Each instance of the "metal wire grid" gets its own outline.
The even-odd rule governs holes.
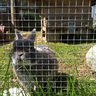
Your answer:
[[[90,22],[92,23],[91,13],[91,0],[88,0],[90,1],[86,3],[86,0],[81,0],[80,4],[77,3],[79,2],[78,0],[74,0],[73,6],[72,3],[73,2],[72,0],[68,0],[68,1],[67,5],[64,6],[65,2],[66,4],[65,0],[62,0],[62,2],[59,6],[58,3],[59,2],[58,0],[54,0],[52,6],[52,1],[50,0],[46,3],[46,1],[42,0],[41,0],[41,4],[37,4],[38,0],[34,0],[34,4],[32,5],[30,4],[30,0],[27,1],[27,2],[23,0],[15,1],[14,4],[13,8],[15,9],[14,12],[15,13],[10,13],[10,8],[13,6],[11,6],[9,1],[7,0],[6,2],[6,6],[4,6],[5,7],[7,8],[7,13],[0,12],[1,19],[0,21],[3,27],[3,25],[7,28],[7,29],[9,33],[7,34],[15,34],[10,32],[12,31],[11,29],[20,29],[22,34],[24,30],[30,31],[34,28],[39,29],[37,28],[41,28],[41,34],[42,34],[41,38],[41,44],[46,44],[43,42],[47,41],[51,41],[55,42],[53,47],[54,51],[57,55],[60,54],[61,54],[61,56],[57,56],[57,59],[60,61],[59,64],[60,80],[57,82],[60,82],[60,86],[59,87],[66,88],[68,86],[63,86],[62,82],[64,81],[65,83],[68,81],[68,75],[65,76],[67,76],[65,81],[64,80],[62,77],[64,74],[64,72],[67,73],[70,71],[72,76],[76,67],[73,65],[77,64],[76,61],[76,59],[78,63],[78,67],[77,67],[79,71],[78,76],[79,80],[81,79],[82,75],[85,76],[85,81],[88,82],[86,79],[87,74],[89,77],[89,74],[85,73],[89,70],[90,72],[90,69],[87,69],[85,65],[85,69],[81,69],[82,65],[82,64],[81,60],[83,59],[85,63],[85,57],[82,57],[81,55],[82,53],[86,54],[88,50],[88,48],[94,45],[95,43],[95,31],[92,32],[94,33],[93,35],[87,27],[83,32],[83,30],[86,26],[85,27],[83,23],[86,21],[87,23],[85,24],[90,26],[88,27],[92,27],[92,24],[91,25]],[[6,52],[6,41],[5,43],[3,39],[1,49],[3,46],[4,50],[3,52],[1,51],[0,53],[3,53],[5,58],[0,58],[0,59],[9,60],[9,58],[5,56],[7,55],[8,57],[9,52]],[[41,25],[37,26],[37,21],[40,21],[38,20],[37,19],[37,15],[41,17]],[[23,13],[25,7],[26,12],[24,13],[28,15],[27,20],[24,18],[23,17]],[[30,9],[33,13],[32,12],[31,14],[34,14],[34,20],[30,20],[30,13]],[[11,24],[12,18],[11,20],[11,15],[14,14],[14,25]],[[4,69],[1,67],[0,71],[4,71],[8,68],[7,67],[6,65]],[[7,41],[11,41],[11,37],[10,35],[7,39]],[[8,15],[6,20],[3,17],[3,15]],[[91,39],[92,45],[88,45],[88,43]],[[81,74],[80,71],[83,71],[81,70],[85,70],[84,74]],[[70,46],[74,46],[73,47],[72,50],[69,50]],[[31,26],[30,22],[34,22],[33,26]],[[37,45],[38,43],[38,41],[40,41],[40,39],[38,40],[37,38],[36,43]],[[4,75],[0,74],[0,78],[3,77],[4,77]],[[79,47],[79,49],[77,52],[76,47],[80,46]],[[83,45],[82,46],[82,42],[84,42],[87,44]],[[80,7],[82,11],[78,12],[78,11]],[[67,50],[65,51],[63,50],[64,46]],[[85,50],[83,51],[81,50],[84,46]],[[57,52],[57,48],[58,49],[61,48],[60,51]],[[91,70],[90,79],[92,76],[92,72]],[[37,8],[39,9],[39,13],[37,13]],[[69,54],[73,54],[70,58],[69,55]],[[79,28],[79,33],[77,33],[78,29],[76,28]],[[4,25],[5,23],[6,22],[9,24],[5,25]],[[60,43],[58,46],[57,42],[61,42]],[[77,59],[76,56],[74,54],[76,54],[78,55]],[[50,42],[48,42],[49,47],[50,46]],[[10,43],[10,48],[12,48],[12,46]],[[63,53],[67,55],[64,57]],[[20,18],[17,16],[21,15],[21,17]],[[71,67],[69,69],[69,65],[73,67]],[[64,22],[66,22],[66,23],[64,26]],[[49,25],[52,23],[54,25]],[[67,37],[62,37],[65,35]],[[80,36],[77,38],[78,34]],[[76,24],[79,22],[79,25]],[[63,30],[66,29],[66,32]],[[66,68],[64,65],[65,62]],[[58,86],[55,85],[55,87],[58,87]],[[3,8],[3,6],[1,6],[0,7]],[[85,13],[85,9],[87,10]],[[70,11],[74,10],[73,11],[73,12]],[[45,37],[42,36],[45,35]],[[92,35],[92,37],[89,36]],[[18,24],[19,21],[19,26]],[[45,23],[46,25],[43,24]],[[64,63],[62,62],[65,61]],[[2,80],[1,83],[3,82]],[[25,21],[26,23],[24,23]],[[27,23],[27,25],[25,24]],[[44,29],[45,27],[45,31]],[[52,32],[51,30],[52,28]],[[43,32],[44,30],[44,34]],[[39,34],[38,32],[37,34]],[[70,61],[71,59],[71,63]],[[2,65],[1,63],[0,65]],[[11,68],[10,70],[12,70]],[[2,5],[2,2],[1,3]],[[59,10],[61,11],[58,11]],[[72,16],[74,17],[71,17]],[[72,24],[74,25],[71,25]],[[72,31],[74,32],[71,32]],[[87,32],[84,32],[85,31]],[[71,42],[71,45],[70,44]],[[1,87],[2,89],[2,86]]]

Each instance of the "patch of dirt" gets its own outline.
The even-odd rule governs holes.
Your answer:
[[[59,69],[58,67],[59,71],[57,72],[62,73],[60,72],[64,73],[68,73],[66,74],[70,73],[71,76],[73,76],[75,72],[76,68],[77,70],[77,79],[80,78],[87,77],[85,76],[90,76],[93,72],[91,69],[91,68],[84,64],[85,65],[81,64],[83,65],[78,65],[76,66],[72,64],[68,65],[62,64],[64,65],[59,65]]]

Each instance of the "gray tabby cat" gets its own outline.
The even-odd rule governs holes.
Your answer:
[[[12,63],[14,70],[18,78],[19,82],[23,85],[25,89],[30,90],[32,93],[34,88],[35,91],[37,87],[37,82],[39,86],[40,85],[44,84],[43,85],[45,84],[43,83],[49,80],[52,84],[54,84],[50,81],[52,81],[54,77],[57,73],[58,65],[57,60],[55,56],[55,54],[49,47],[49,46],[44,45],[40,45],[34,46],[34,42],[36,37],[36,29],[33,29],[31,33],[28,37],[27,39],[24,39],[20,33],[19,33],[17,29],[15,29],[16,40],[13,43],[13,48],[8,56],[12,58],[12,59],[11,63]],[[12,57],[11,56],[12,54]]]

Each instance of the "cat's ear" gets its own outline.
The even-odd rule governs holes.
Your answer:
[[[21,39],[23,39],[23,37],[16,28],[15,31],[16,40]]]
[[[36,38],[36,29],[33,29],[31,33],[30,35],[29,33],[28,39],[32,40],[34,42]]]

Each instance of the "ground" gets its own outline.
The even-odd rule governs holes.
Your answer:
[[[61,49],[60,50],[61,46],[61,43],[59,42],[57,42],[57,46],[55,43],[49,42],[50,43],[46,42],[45,43],[45,38],[42,37],[41,32],[37,32],[37,35],[35,43],[36,45],[40,44],[44,44],[49,45],[55,52],[56,50],[56,54],[59,65],[59,69],[58,67],[59,71],[57,72],[62,73],[60,72],[66,73],[70,72],[71,75],[73,75],[76,68],[78,69],[78,74],[77,78],[82,78],[86,76],[88,77],[88,76],[92,75],[92,72],[90,68],[86,65],[85,60],[85,54],[87,53],[83,52],[82,51],[86,51],[90,48],[89,45],[91,46],[91,42],[88,46],[88,48],[84,50],[82,50],[82,49],[86,48],[86,43],[82,45],[78,44],[74,45],[70,44],[71,45],[63,44],[62,43],[63,48]],[[14,42],[12,41],[10,42],[4,42],[4,45],[12,44]],[[27,38],[29,33],[31,32],[23,32],[27,34],[24,35],[24,38]],[[11,48],[7,47],[6,46],[5,50],[9,50]],[[3,45],[2,41],[1,43],[0,41],[0,45]],[[64,57],[62,57],[63,55],[61,54],[65,54]],[[15,38],[12,39],[15,40]],[[76,53],[75,51],[76,49]],[[80,49],[81,51],[80,53]],[[64,47],[65,45],[65,48]],[[64,51],[65,50],[65,53]]]

